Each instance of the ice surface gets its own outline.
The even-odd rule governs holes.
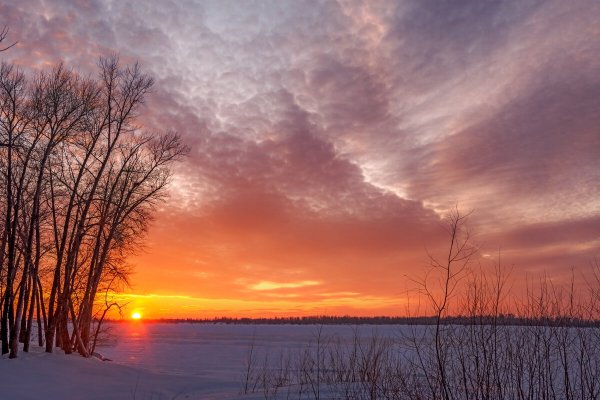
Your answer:
[[[133,323],[111,324],[113,339],[111,345],[103,345],[97,351],[113,361],[103,362],[95,358],[85,359],[77,355],[65,356],[59,349],[54,355],[47,354],[35,346],[30,354],[21,352],[17,360],[8,360],[5,355],[0,361],[0,380],[2,384],[2,399],[88,399],[92,400],[129,399],[237,399],[259,399],[262,395],[240,395],[242,377],[249,350],[253,346],[258,354],[273,353],[301,348],[316,338],[320,329],[323,336],[335,337],[342,341],[351,341],[357,328],[363,338],[373,333],[386,336],[395,335],[399,328],[391,326],[374,327],[281,325],[252,325],[194,324],[187,323],[173,324],[137,322]]]
[[[321,331],[322,336],[333,337],[349,341],[353,339],[355,330],[359,331],[361,337],[367,337],[372,334],[393,335],[401,328],[392,326],[366,326],[356,327],[345,325],[324,326],[306,325],[261,325],[205,324],[181,323],[176,324],[154,323],[127,323],[111,325],[113,335],[118,338],[114,345],[99,348],[100,353],[115,361],[133,366],[140,366],[151,371],[176,375],[182,374],[207,377],[222,380],[234,380],[239,383],[240,375],[240,366],[245,362],[250,347],[254,344],[255,350],[259,352],[268,351],[275,354],[281,350],[305,347]]]

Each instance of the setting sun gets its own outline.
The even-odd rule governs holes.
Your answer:
[[[140,320],[142,316],[141,313],[137,312],[133,312],[131,315],[131,318],[135,320]]]

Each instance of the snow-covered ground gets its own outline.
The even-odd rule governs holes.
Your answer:
[[[95,358],[85,359],[77,355],[45,354],[37,347],[29,354],[21,352],[18,359],[10,360],[5,356],[0,359],[0,399],[28,399],[93,400],[118,399],[151,400],[174,399],[271,399],[396,398],[399,392],[411,398],[439,398],[438,371],[432,326],[355,326],[176,324],[131,322],[111,325],[112,333],[109,340],[97,349],[109,362]],[[542,398],[545,393],[557,393],[557,398],[589,399],[600,393],[600,332],[597,327],[449,325],[442,328],[446,389],[455,392],[454,398],[467,398],[481,390],[502,390],[502,398],[517,398],[519,393],[532,392],[532,398]]]
[[[240,394],[245,367],[251,347],[257,355],[302,348],[315,339],[320,329],[323,337],[336,337],[343,341],[352,341],[355,327],[339,326],[251,325],[166,324],[137,322],[111,325],[113,340],[97,349],[102,355],[113,360],[104,362],[94,358],[85,359],[77,355],[66,356],[58,350],[55,355],[45,354],[35,345],[31,353],[21,353],[17,360],[8,360],[5,355],[0,361],[0,399],[134,399],[138,400],[185,399],[256,399],[265,397],[257,394],[244,396]],[[395,335],[398,327],[359,327],[361,335],[368,335],[375,332],[380,335]]]
[[[112,324],[110,328],[115,341],[99,348],[99,352],[104,356],[122,364],[141,367],[157,373],[176,375],[183,374],[209,378],[225,382],[240,383],[240,377],[251,346],[257,354],[269,353],[276,354],[283,350],[304,349],[320,332],[322,337],[334,337],[347,341],[353,340],[356,329],[363,338],[374,334],[386,336],[396,334],[401,327],[395,326],[366,326],[356,327],[348,325],[317,326],[313,325],[242,325],[177,323],[179,324],[147,323],[134,323]]]
[[[1,399],[62,399],[66,400],[87,399],[93,400],[128,399],[170,399],[183,398],[188,399],[235,398],[235,392],[209,379],[194,377],[154,373],[140,367],[131,367],[117,362],[104,362],[94,358],[85,359],[76,355],[66,356],[62,354],[46,354],[36,347],[32,353],[22,353],[18,359],[9,360],[4,357],[0,362]]]

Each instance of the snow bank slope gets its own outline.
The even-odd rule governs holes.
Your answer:
[[[197,376],[177,376],[153,373],[145,370],[122,365],[112,362],[104,362],[94,358],[86,359],[74,354],[69,356],[60,353],[48,354],[35,347],[31,353],[20,353],[19,358],[10,360],[4,355],[0,360],[0,392],[3,399],[23,400],[46,399],[75,400],[131,400],[194,399],[237,399],[237,387],[223,387],[222,383],[207,380]]]

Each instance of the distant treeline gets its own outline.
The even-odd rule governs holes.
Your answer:
[[[156,323],[172,323],[223,324],[258,325],[435,325],[438,317],[432,316],[404,317],[392,316],[359,317],[355,316],[303,316],[298,317],[249,318],[245,317],[237,318],[225,317],[201,319],[189,318],[147,319],[143,322]],[[511,314],[496,316],[456,316],[442,318],[441,323],[445,325],[504,325],[527,326],[561,326],[596,327],[600,326],[600,321],[594,320],[586,320],[575,318],[529,318],[519,317]],[[127,322],[127,320],[113,320],[110,322]]]

